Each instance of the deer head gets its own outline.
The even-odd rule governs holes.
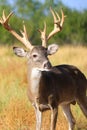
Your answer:
[[[53,45],[49,45],[48,48],[46,48],[42,46],[37,46],[33,47],[33,49],[29,52],[28,52],[22,48],[14,47],[13,49],[15,53],[17,56],[26,57],[28,58],[28,63],[33,65],[32,66],[32,67],[37,68],[40,70],[46,70],[51,68],[51,64],[49,60],[48,59],[48,55],[54,54],[58,49],[58,46],[55,44],[51,44]]]

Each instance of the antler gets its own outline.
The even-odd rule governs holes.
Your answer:
[[[54,28],[47,37],[46,34],[46,23],[44,23],[44,27],[43,31],[39,30],[39,31],[41,34],[42,46],[46,47],[48,45],[46,45],[48,40],[54,35],[60,31],[62,30],[62,28],[64,21],[65,16],[64,15],[63,10],[61,10],[62,17],[61,19],[57,12],[52,10],[52,8],[50,8],[50,10],[53,16],[54,22]],[[14,31],[11,27],[9,23],[9,21],[10,17],[14,14],[13,13],[12,11],[8,16],[6,16],[4,10],[1,19],[0,17],[0,22],[5,29],[7,30],[21,42],[29,49],[32,49],[33,47],[29,40],[28,39],[26,28],[24,24],[23,25],[23,32],[22,30],[20,31],[22,36],[21,36]]]
[[[65,17],[62,9],[61,10],[62,17],[61,19],[57,12],[52,10],[52,8],[50,8],[50,10],[53,16],[54,22],[54,28],[47,37],[46,34],[46,25],[45,23],[44,30],[43,31],[39,30],[39,31],[41,34],[42,46],[46,47],[47,41],[54,35],[62,30],[63,22],[64,24],[64,19],[66,16]]]
[[[13,12],[11,12],[7,17],[5,14],[4,9],[3,12],[1,19],[0,17],[0,22],[5,29],[7,30],[21,42],[29,49],[32,49],[33,48],[32,44],[28,41],[28,38],[26,28],[24,24],[23,25],[23,32],[22,30],[20,31],[22,35],[23,36],[21,36],[14,31],[11,27],[9,23],[8,23],[10,18],[13,14]]]

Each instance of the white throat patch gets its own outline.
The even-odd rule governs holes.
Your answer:
[[[37,95],[39,91],[39,86],[41,75],[41,71],[36,68],[34,68],[33,70],[32,68],[31,77],[31,84],[32,90],[31,88],[32,92],[32,93]]]

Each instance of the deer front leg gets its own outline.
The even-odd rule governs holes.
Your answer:
[[[50,130],[55,130],[56,126],[57,119],[58,111],[58,107],[52,108],[51,106],[51,125]]]
[[[32,105],[34,106],[36,117],[36,130],[41,130],[42,117],[42,112],[40,111],[38,106],[37,105],[37,104]]]
[[[62,105],[62,108],[65,116],[68,121],[69,125],[69,130],[74,130],[75,120],[71,112],[70,105],[71,104],[65,104],[67,105]]]

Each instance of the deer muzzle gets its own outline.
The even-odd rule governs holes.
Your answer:
[[[45,61],[43,64],[43,69],[50,69],[52,66],[50,62],[49,61]]]

